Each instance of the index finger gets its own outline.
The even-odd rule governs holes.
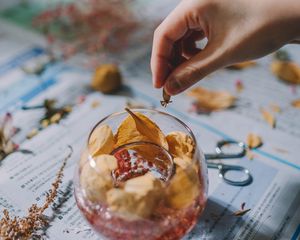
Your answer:
[[[180,3],[167,17],[158,27],[155,31],[153,41],[151,60],[151,68],[153,79],[153,85],[158,88],[163,86],[172,68],[172,58],[171,60],[173,48],[174,43],[180,39],[184,36],[188,29],[186,14]]]

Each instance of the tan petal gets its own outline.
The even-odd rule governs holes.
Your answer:
[[[232,65],[228,67],[227,68],[235,70],[241,70],[247,68],[252,67],[256,65],[256,62],[254,61],[246,61],[238,63]]]
[[[163,147],[168,150],[168,144],[166,139],[164,135],[158,126],[154,122],[144,115],[137,112],[133,113],[130,109],[126,109],[130,115],[122,122],[118,129],[116,136],[115,135],[116,141],[116,145],[117,147],[127,143],[142,141],[145,141],[155,143]]]
[[[249,135],[248,133],[247,140],[247,144],[250,149],[255,148],[256,148],[262,145],[262,141],[261,137],[255,134],[251,133]]]
[[[99,202],[104,203],[106,196],[106,192],[113,187],[113,180],[111,174],[112,170],[117,169],[117,160],[114,156],[103,154],[93,158],[93,162],[86,162],[83,167],[81,171],[80,178],[80,183],[86,197],[92,202]]]
[[[197,168],[191,164],[187,164],[186,160],[182,161],[176,159],[177,162],[176,171],[170,182],[170,183],[166,191],[167,191],[166,200],[168,205],[172,208],[177,209],[181,209],[190,206],[193,202],[199,196],[200,190],[200,185],[198,173]],[[179,166],[185,167],[183,168]]]
[[[282,80],[289,83],[296,84],[300,84],[300,68],[296,63],[289,61],[273,61],[271,65],[271,70],[273,73],[275,75]]]
[[[197,108],[202,110],[211,112],[212,111],[216,111],[226,109],[232,107],[235,103],[236,99],[237,98],[229,93],[230,92],[224,91],[212,91],[201,87],[197,87],[192,89],[188,92],[188,96],[190,96],[196,99],[196,102]]]
[[[276,120],[274,116],[269,112],[263,109],[261,111],[263,119],[273,128],[277,127],[276,126]]]
[[[192,139],[191,137],[184,133],[179,131],[176,131],[169,133],[166,137],[169,147],[169,151],[173,156],[182,157],[186,156],[190,158],[192,158],[195,150],[195,144]]]
[[[89,139],[88,145],[88,149],[89,149],[91,155],[94,156],[102,154],[110,154],[112,151],[115,143],[113,133],[111,129],[108,125],[102,125],[98,127],[97,127],[92,133]]]
[[[300,110],[300,99],[295,99],[297,100],[292,101],[291,105],[295,108],[299,108]]]

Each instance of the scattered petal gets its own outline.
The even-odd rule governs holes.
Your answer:
[[[188,92],[187,95],[196,99],[195,105],[196,105],[198,110],[205,112],[208,112],[217,111],[229,108],[234,106],[236,99],[237,98],[229,93],[230,92],[224,91],[213,91],[200,87],[195,87]]]
[[[283,111],[282,110],[281,107],[276,104],[271,103],[273,104],[270,105],[271,110],[275,113],[279,113]]]
[[[300,99],[295,99],[297,100],[292,101],[291,105],[295,108],[296,108],[300,109]]]
[[[243,62],[237,63],[227,67],[228,69],[237,70],[241,70],[247,68],[252,67],[256,65],[256,62],[254,61],[247,61]]]
[[[265,121],[273,128],[277,127],[276,126],[276,120],[274,116],[269,112],[263,109],[261,109],[262,116]]]
[[[235,85],[236,91],[239,93],[243,91],[244,90],[244,86],[241,80],[236,80]]]
[[[261,137],[255,134],[251,133],[249,135],[248,133],[247,140],[247,144],[250,149],[256,148],[261,146],[263,143]]]
[[[100,101],[95,100],[95,102],[94,100],[91,104],[91,108],[96,108],[100,106],[101,105]]]
[[[300,84],[300,67],[295,63],[291,61],[275,61],[271,63],[271,70],[275,76],[286,82],[293,84]]]
[[[247,209],[243,210],[239,210],[233,213],[233,215],[239,217],[244,215],[250,211],[252,209]]]

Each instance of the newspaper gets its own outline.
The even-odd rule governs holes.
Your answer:
[[[236,108],[207,115],[201,115],[188,111],[192,100],[183,94],[173,98],[173,103],[165,109],[160,106],[161,90],[155,90],[151,84],[151,75],[149,69],[149,51],[121,66],[124,74],[125,86],[118,96],[109,96],[91,92],[87,87],[91,77],[90,72],[59,62],[50,65],[41,76],[28,75],[22,70],[22,66],[33,63],[42,57],[46,57],[45,46],[38,36],[27,35],[22,38],[16,37],[23,35],[22,31],[0,22],[0,48],[4,53],[0,59],[0,111],[1,115],[8,111],[13,112],[14,122],[21,129],[14,139],[21,144],[20,148],[32,150],[35,155],[26,155],[15,153],[7,157],[0,165],[0,210],[6,208],[14,214],[23,215],[31,204],[35,202],[41,204],[45,197],[45,191],[48,190],[63,159],[67,154],[67,146],[72,145],[74,152],[65,169],[63,181],[59,194],[59,212],[56,207],[46,212],[51,221],[44,237],[48,239],[102,239],[88,225],[77,208],[73,194],[73,177],[81,149],[84,145],[88,133],[97,121],[111,113],[122,110],[128,100],[167,112],[178,117],[192,129],[203,152],[208,153],[213,152],[217,141],[223,139],[245,140],[248,133],[255,132],[263,138],[264,146],[254,151],[254,160],[245,158],[227,161],[224,163],[241,165],[248,168],[253,176],[253,183],[246,187],[236,187],[225,184],[214,169],[209,169],[209,196],[206,208],[195,227],[184,239],[299,239],[300,233],[300,163],[298,151],[300,144],[299,110],[290,107],[290,101],[300,97],[300,88],[296,86],[292,89],[275,78],[268,69],[271,60],[271,56],[259,60],[256,67],[237,72],[222,70],[201,81],[199,85],[215,89],[225,89],[236,95],[234,84],[237,79],[243,81],[245,89],[239,96],[239,100]],[[74,105],[72,113],[64,120],[43,130],[32,139],[26,141],[26,133],[37,125],[43,113],[41,110],[24,111],[20,107],[25,105],[32,106],[40,103],[47,98],[57,98],[60,104],[69,103]],[[266,108],[273,103],[279,105],[284,111],[277,116],[278,124],[276,129],[271,129],[262,119],[259,111],[262,106]],[[295,60],[300,64],[300,49],[294,45],[286,48]],[[252,210],[242,217],[233,216],[234,212],[240,209],[243,202]],[[88,97],[82,104],[77,104],[75,99],[83,95]],[[97,108],[91,107],[96,100],[101,104]]]

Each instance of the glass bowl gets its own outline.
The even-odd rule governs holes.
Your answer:
[[[184,123],[175,117],[155,110],[135,109],[118,113],[111,114],[97,123],[89,135],[87,143],[82,152],[74,178],[76,202],[83,215],[98,234],[109,239],[145,239],[149,240],[156,239],[179,239],[192,229],[204,209],[207,200],[208,182],[207,169],[204,156],[197,143],[193,133]]]

